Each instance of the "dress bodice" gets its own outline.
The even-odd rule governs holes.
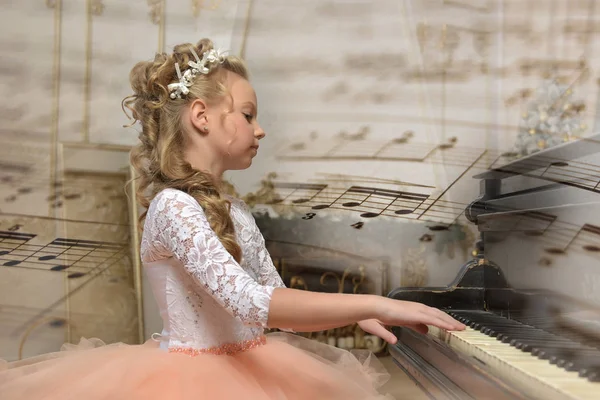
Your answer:
[[[237,198],[228,198],[231,202],[230,214],[235,227],[236,239],[242,250],[242,261],[238,264],[222,244],[208,222],[202,208],[193,197],[179,190],[166,189],[157,194],[148,208],[141,245],[142,262],[157,302],[163,322],[163,332],[170,348],[213,349],[228,345],[249,342],[260,337],[267,326],[268,313],[271,297],[275,287],[285,287],[265,247],[264,239],[245,203]]]

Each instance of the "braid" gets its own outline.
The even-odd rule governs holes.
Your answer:
[[[209,223],[223,245],[236,261],[241,262],[242,252],[236,240],[233,222],[230,216],[230,202],[221,196],[219,188],[215,186],[213,177],[204,172],[196,170],[184,159],[184,135],[179,115],[182,109],[192,100],[198,98],[210,101],[226,94],[226,89],[220,79],[219,70],[223,69],[231,71],[247,78],[248,74],[244,63],[236,57],[228,56],[223,63],[213,67],[208,74],[196,77],[188,95],[183,99],[170,99],[168,86],[176,76],[175,62],[184,65],[194,57],[189,48],[193,48],[201,58],[204,52],[213,49],[212,41],[203,38],[196,46],[186,44],[175,46],[173,54],[158,53],[153,61],[139,62],[133,68],[130,74],[130,83],[134,94],[125,98],[122,103],[123,110],[128,109],[134,122],[140,122],[142,129],[139,135],[139,144],[131,150],[130,161],[135,170],[137,179],[136,197],[140,205],[146,209],[157,193],[167,188],[178,189],[192,196],[203,209]],[[140,217],[140,223],[145,219],[145,211]]]

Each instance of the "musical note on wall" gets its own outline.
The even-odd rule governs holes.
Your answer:
[[[312,207],[313,209],[318,210],[337,207],[356,208],[362,207],[367,208],[374,208],[366,205],[370,204],[377,205],[375,212],[371,211],[361,213],[360,216],[364,218],[373,218],[384,214],[388,211],[392,212],[397,215],[405,215],[413,213],[418,209],[429,196],[425,194],[405,192],[360,186],[351,186],[337,198],[328,204],[319,204]]]
[[[600,193],[600,166],[581,161],[569,160],[551,156],[542,156],[538,155],[513,162],[516,155],[509,153],[505,153],[500,155],[490,164],[489,169],[497,172],[537,178],[544,181],[576,187],[586,190]],[[587,141],[589,147],[598,146],[600,143],[593,141]]]
[[[287,205],[295,207],[303,207],[311,209],[302,218],[306,220],[312,219],[317,216],[317,212],[324,210],[343,210],[358,213],[361,218],[372,219],[378,217],[396,217],[416,219],[425,216],[427,220],[453,222],[463,211],[463,207],[454,203],[436,199],[432,199],[432,188],[421,188],[420,192],[387,189],[382,187],[350,185],[349,187],[336,187],[325,184],[312,184],[288,182],[276,182],[272,184],[279,196],[274,200],[265,202],[264,205]],[[354,228],[361,228],[364,224],[358,223]],[[428,211],[427,216],[423,214],[426,207]]]
[[[38,341],[58,338],[76,342],[80,336],[89,337],[93,335],[107,342],[120,341],[135,342],[139,340],[141,289],[138,285],[136,270],[139,261],[133,258],[129,205],[124,188],[127,180],[126,173],[114,173],[114,168],[107,167],[107,172],[68,167],[69,153],[65,151],[53,158],[53,149],[49,142],[36,136],[19,137],[13,132],[4,132],[0,141],[0,258],[0,290],[4,295],[0,303],[0,357],[20,358],[23,347],[26,355],[32,355],[42,344]],[[100,163],[104,156],[99,150],[94,162]]]
[[[123,300],[132,296],[131,283],[133,275],[129,236],[129,226],[104,222],[92,222],[0,213],[0,274],[4,292],[12,285],[18,285],[25,295],[29,290],[35,290],[35,296],[30,296],[25,304],[0,304],[0,318],[4,318],[4,310],[7,305],[17,306],[22,305],[39,311],[13,330],[9,336],[12,340],[22,334],[28,327],[46,320],[50,321],[52,316],[64,314],[63,308],[70,299],[79,298],[79,303],[70,305],[70,324],[75,317],[81,328],[84,321],[119,319],[119,316],[110,313],[109,307],[125,307],[127,313],[135,309],[135,300]],[[114,300],[104,300],[104,304],[98,306],[96,312],[104,316],[83,318],[86,308],[91,296],[103,292],[93,289],[100,287],[111,293]],[[43,280],[48,286],[45,290],[39,291],[39,284]],[[67,287],[62,277],[68,280]]]
[[[324,184],[309,184],[299,183],[277,182],[274,187],[284,192],[283,198],[275,199],[271,201],[271,204],[275,204],[287,201],[288,200],[293,204],[301,204],[310,202],[325,189],[328,187]]]
[[[600,227],[589,223],[579,224],[562,220],[556,215],[549,212],[503,210],[499,209],[494,213],[480,217],[478,227],[481,232],[492,234],[496,237],[500,234],[505,238],[511,235],[522,235],[519,240],[523,240],[523,237],[532,237],[535,245],[542,245],[545,253],[556,256],[564,255],[570,252],[585,253],[589,255],[600,254]],[[547,266],[553,264],[551,259],[544,257],[543,265]],[[560,212],[560,207],[555,211]]]
[[[355,141],[360,141],[365,140],[370,132],[370,128],[367,126],[363,126],[355,133],[349,133],[345,131],[339,132],[338,137],[344,140]]]
[[[0,231],[0,256],[3,256],[9,254],[13,251],[18,249],[36,236],[37,235],[15,232],[16,229],[9,229],[9,231]]]
[[[299,147],[292,144],[285,147],[279,152],[277,158],[290,161],[343,160],[403,161],[410,162],[423,162],[442,163],[448,166],[469,166],[474,160],[479,158],[487,150],[483,149],[462,147],[457,146],[457,139],[453,137],[444,143],[433,144],[425,143],[412,143],[408,140],[412,137],[412,131],[394,139],[385,141],[377,140],[370,140],[366,142],[359,142],[347,140],[338,140],[328,145],[326,142],[312,143]]]
[[[0,200],[9,203],[16,202],[20,196],[28,194],[32,192],[36,186],[31,184],[31,182],[27,182],[28,178],[34,174],[34,169],[29,165],[24,163],[3,161],[5,162],[0,163],[0,186],[5,190],[2,190]]]
[[[408,191],[396,190],[378,186],[375,178],[363,185],[349,184],[344,186],[319,184],[318,186],[293,183],[275,183],[275,189],[286,187],[290,190],[280,202],[284,203],[289,200],[290,205],[310,207],[311,211],[305,214],[303,219],[310,220],[317,216],[316,211],[328,209],[355,211],[363,218],[374,218],[378,216],[385,216],[411,218],[440,222],[435,228],[442,228],[456,221],[462,214],[467,203],[454,202],[444,199],[444,195],[471,169],[492,170],[503,173],[509,172],[538,178],[542,181],[555,182],[599,192],[600,168],[588,163],[577,161],[567,161],[554,157],[550,153],[547,157],[523,158],[515,162],[515,155],[508,153],[470,151],[458,148],[451,141],[446,145],[436,145],[441,152],[451,148],[456,151],[456,163],[465,170],[444,189],[437,189],[442,192],[435,197],[431,188],[425,188],[421,191]],[[553,219],[541,213],[531,213],[519,215],[511,227],[519,231],[523,231],[532,236],[547,230]],[[365,225],[361,220],[352,226],[359,229]],[[468,157],[478,154],[478,158],[473,160]],[[448,161],[453,162],[451,156]]]
[[[519,212],[503,213],[489,216],[485,216],[478,225],[480,232],[523,232],[528,236],[543,236],[557,219],[557,216],[537,211],[527,211]],[[503,211],[499,209],[495,211]]]
[[[7,231],[0,231],[0,266],[33,269],[40,271],[62,271],[69,270],[68,279],[79,278],[84,276],[99,266],[104,264],[121,253],[126,248],[126,244],[62,238],[58,238],[45,245],[27,244],[37,235]]]
[[[583,241],[581,248],[587,252],[596,253],[600,252],[600,227],[589,224],[585,224],[579,228],[564,247],[550,247],[545,250],[550,254],[559,255],[566,254],[572,245],[573,247],[578,239]]]
[[[13,332],[33,320],[43,312],[43,308],[30,307],[18,305],[8,305],[4,304],[0,306],[0,335],[8,336]],[[99,314],[93,315],[85,313],[72,313],[72,319],[83,325],[93,324],[93,326],[117,330],[121,328],[112,318],[108,317],[100,318]],[[54,310],[51,312],[46,313],[45,322],[43,325],[49,328],[62,328],[71,321],[65,318],[65,312]]]

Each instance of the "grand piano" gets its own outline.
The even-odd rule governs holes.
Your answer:
[[[442,309],[468,326],[464,332],[450,332],[431,327],[425,336],[406,328],[392,328],[399,342],[388,349],[395,362],[433,399],[600,399],[600,134],[591,137],[568,143],[499,165],[494,165],[486,172],[474,177],[480,184],[481,194],[464,210],[468,220],[477,225],[480,236],[475,257],[461,268],[454,280],[444,287],[397,288],[387,295],[392,299],[418,301]]]

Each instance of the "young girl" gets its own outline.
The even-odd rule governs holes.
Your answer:
[[[285,288],[271,261],[262,236],[248,208],[242,201],[222,194],[220,188],[223,171],[249,168],[259,148],[259,141],[266,136],[257,119],[258,103],[243,62],[236,57],[226,56],[214,49],[210,40],[203,39],[196,46],[189,44],[176,46],[172,55],[158,54],[152,62],[140,62],[131,70],[130,79],[134,94],[123,101],[141,124],[140,144],[133,150],[131,160],[139,176],[138,200],[147,210],[141,246],[142,261],[157,301],[164,324],[163,332],[142,345],[104,344],[97,340],[86,340],[63,351],[5,365],[0,374],[0,391],[3,399],[277,399],[367,399],[384,397],[376,391],[387,378],[387,373],[370,353],[350,352],[288,333],[263,334],[265,328],[278,328],[289,332],[326,330],[358,322],[361,328],[393,344],[397,340],[384,325],[405,325],[424,333],[428,324],[451,330],[464,329],[463,325],[439,310],[415,303],[397,301],[379,296],[316,293]]]

